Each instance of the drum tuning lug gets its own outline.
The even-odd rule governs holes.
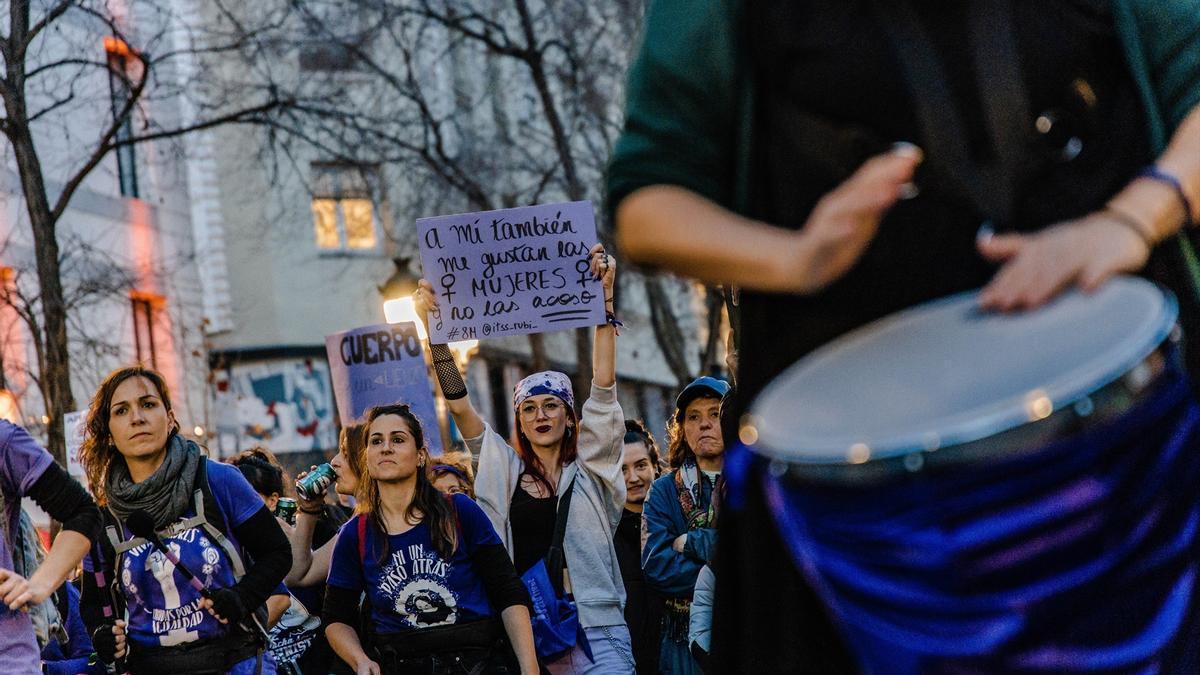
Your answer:
[[[937,450],[941,447],[941,439],[939,435],[931,432],[926,435],[924,443],[924,450],[927,452],[933,452]]]
[[[1126,382],[1131,389],[1136,392],[1142,390],[1151,380],[1154,374],[1152,368],[1144,361],[1133,368],[1126,377]]]
[[[907,470],[912,473],[916,473],[922,469],[925,461],[923,453],[919,452],[913,452],[904,457],[904,465]]]
[[[1094,403],[1091,398],[1086,396],[1076,402],[1073,407],[1075,413],[1081,418],[1085,418],[1089,416],[1093,413],[1095,408]]]

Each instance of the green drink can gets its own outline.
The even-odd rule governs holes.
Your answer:
[[[297,493],[302,500],[311,501],[323,499],[326,491],[336,478],[336,474],[330,464],[326,463],[319,466],[302,478],[295,482]]]
[[[296,500],[285,497],[280,497],[275,508],[275,515],[288,523],[294,525],[298,506]]]

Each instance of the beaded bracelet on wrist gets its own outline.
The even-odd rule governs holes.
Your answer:
[[[1139,172],[1138,177],[1156,181],[1171,188],[1179,201],[1184,211],[1184,228],[1197,224],[1193,220],[1194,211],[1192,203],[1185,191],[1181,180],[1172,174],[1163,170],[1157,166],[1151,165]]]

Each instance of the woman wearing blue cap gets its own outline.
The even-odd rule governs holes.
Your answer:
[[[577,607],[581,638],[568,651],[547,655],[539,644],[539,654],[550,673],[634,673],[630,634],[623,613],[625,594],[618,558],[612,542],[624,508],[626,492],[621,466],[625,419],[616,395],[615,350],[618,323],[612,313],[616,261],[598,243],[589,253],[591,272],[602,281],[609,322],[596,328],[593,355],[593,384],[580,416],[576,418],[571,381],[566,374],[548,370],[528,376],[515,387],[513,402],[517,442],[514,448],[482,420],[469,401],[465,385],[445,344],[431,346],[439,383],[450,410],[469,448],[479,456],[475,487],[478,502],[509,550],[518,573],[524,574],[550,553],[560,504],[567,510],[562,549],[565,566],[562,585]],[[419,307],[436,308],[436,298],[423,279],[416,297]]]
[[[698,378],[686,386],[677,397],[675,414],[669,424],[668,462],[672,470],[654,482],[643,509],[643,527],[646,541],[642,554],[643,571],[648,582],[667,597],[660,665],[661,672],[671,673],[700,673],[690,651],[688,641],[690,603],[698,574],[715,552],[717,519],[725,445],[721,425],[721,401],[730,389],[728,382],[707,376]]]

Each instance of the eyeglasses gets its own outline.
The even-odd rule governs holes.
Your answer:
[[[528,420],[537,418],[539,410],[547,417],[552,417],[558,414],[564,408],[563,404],[556,401],[547,401],[540,405],[534,404],[533,402],[520,406],[519,413],[522,419]]]

